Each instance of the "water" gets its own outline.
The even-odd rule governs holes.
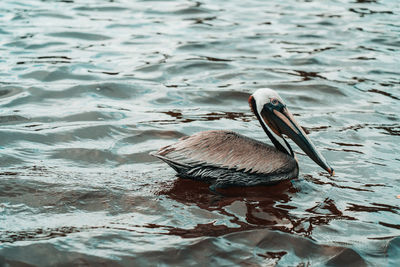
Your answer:
[[[398,266],[400,257],[400,201],[399,197],[400,141],[399,89],[400,5],[397,0],[367,1],[255,1],[129,1],[5,0],[0,8],[0,265],[34,264],[38,266],[61,265],[199,265],[302,266],[307,265]],[[209,129],[229,129],[259,140],[269,141],[248,108],[248,95],[262,87],[275,88],[286,101],[291,111],[334,168],[337,174],[332,178],[302,153],[297,153],[300,163],[300,178],[269,187],[225,189],[223,197],[212,194],[206,184],[176,178],[174,171],[148,153],[173,142],[182,136]]]

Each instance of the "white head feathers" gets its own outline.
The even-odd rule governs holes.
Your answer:
[[[264,89],[259,89],[252,94],[253,97],[256,103],[258,113],[261,114],[261,111],[264,105],[265,104],[270,102],[274,99],[276,99],[283,104],[284,104],[284,102],[278,94],[277,92],[272,89],[268,88],[262,88]]]

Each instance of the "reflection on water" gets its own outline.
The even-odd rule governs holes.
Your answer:
[[[150,263],[173,265],[220,265],[289,266],[306,265],[397,266],[400,255],[400,231],[398,173],[400,167],[399,66],[399,6],[397,1],[285,1],[164,1],[72,1],[6,0],[0,7],[0,244],[0,265],[67,265],[92,264],[142,266]],[[248,95],[261,87],[274,87],[286,101],[292,112],[335,169],[336,175],[331,178],[301,152],[296,153],[300,163],[300,175],[297,179],[266,187],[221,189],[221,195],[211,194],[206,183],[176,178],[174,171],[148,153],[201,130],[229,129],[259,140],[269,141],[248,108]]]
[[[169,231],[174,234],[179,234],[183,237],[197,237],[207,235],[218,236],[233,232],[238,232],[246,230],[270,228],[289,233],[293,233],[311,238],[311,236],[314,225],[319,225],[328,224],[331,219],[339,219],[356,220],[352,217],[346,216],[335,206],[333,199],[325,198],[322,203],[317,203],[314,207],[307,209],[308,215],[304,218],[299,218],[289,213],[298,207],[288,204],[299,190],[294,187],[291,182],[283,182],[277,185],[252,187],[246,188],[233,188],[222,190],[222,195],[218,196],[210,192],[207,185],[202,182],[180,179],[174,183],[172,188],[162,193],[167,195],[169,198],[187,205],[196,205],[202,209],[210,211],[215,211],[226,216],[231,217],[230,222],[235,224],[235,227],[230,228],[225,225],[206,224],[207,228],[202,225],[198,225],[193,229],[178,229],[174,228]]]

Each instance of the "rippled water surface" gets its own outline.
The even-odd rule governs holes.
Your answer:
[[[398,266],[400,257],[400,92],[400,4],[398,0],[264,1],[211,1],[45,0],[4,0],[0,9],[0,264],[45,266],[61,264],[72,265],[186,265],[303,266],[307,265]],[[262,87],[275,88],[286,101],[291,111],[335,169],[336,175],[331,177],[295,147],[300,164],[299,178],[273,186],[225,189],[222,196],[211,193],[207,184],[177,178],[174,171],[148,153],[187,135],[210,129],[229,129],[259,140],[270,142],[249,109],[247,101],[249,94]]]

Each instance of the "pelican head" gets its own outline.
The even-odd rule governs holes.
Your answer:
[[[332,175],[334,175],[334,171],[323,156],[316,148],[306,134],[302,128],[296,121],[293,116],[288,110],[285,103],[276,91],[267,88],[265,89],[258,89],[255,93],[250,96],[249,101],[250,106],[260,123],[262,127],[277,149],[294,157],[294,154],[288,142],[283,138],[282,134],[284,134],[293,140],[313,161]]]

